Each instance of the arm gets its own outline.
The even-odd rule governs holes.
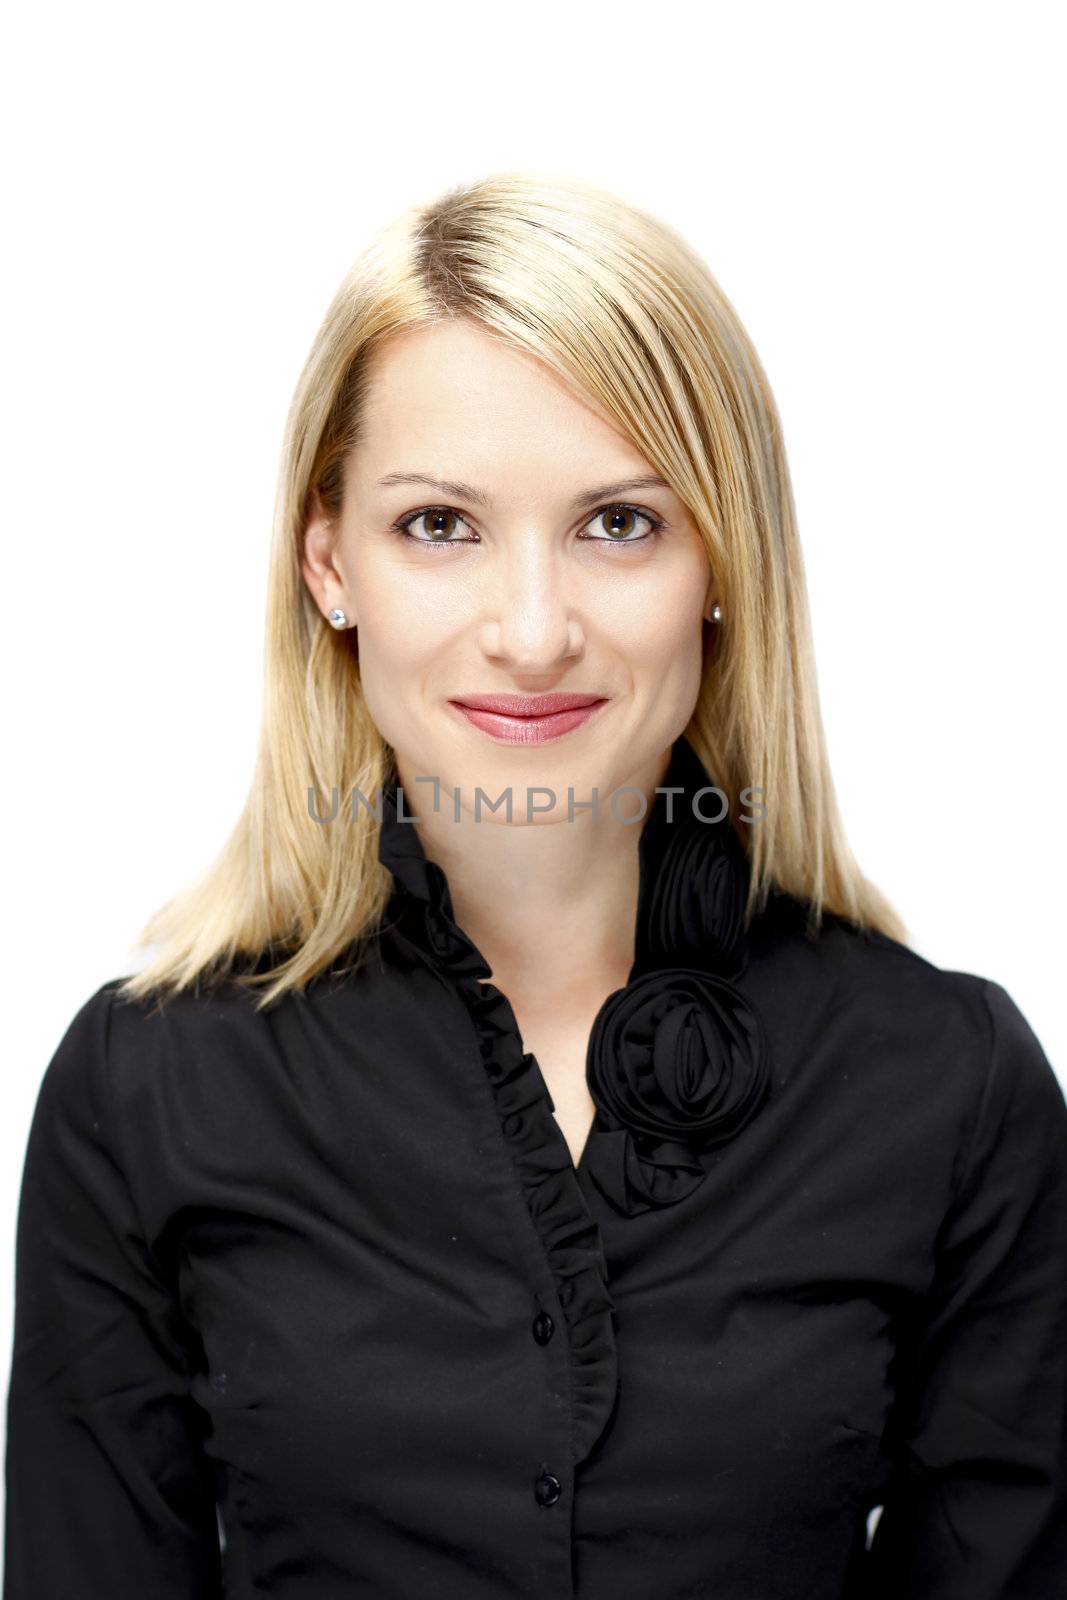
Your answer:
[[[1005,989],[980,979],[990,1023],[990,1064],[939,1240],[935,1275],[922,1315],[895,1468],[864,1567],[863,1600],[1048,1600],[1067,1593],[1067,1102],[1040,1044]]]
[[[179,1310],[144,1241],[121,1164],[108,1094],[107,1051],[112,998],[106,984],[76,1014],[43,1076],[27,1145],[17,1224],[14,1341],[7,1409],[4,1600],[150,1596],[155,1600],[207,1600],[222,1593],[218,1529],[210,1464],[202,1451]]]

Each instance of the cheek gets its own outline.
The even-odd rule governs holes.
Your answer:
[[[603,638],[610,641],[614,650],[637,670],[647,669],[667,676],[690,676],[694,666],[699,670],[702,659],[704,638],[703,623],[704,579],[679,577],[673,581],[619,586],[596,611],[596,624]]]
[[[358,630],[358,652],[361,683],[370,704],[384,700],[400,702],[415,692],[431,667],[434,655],[434,645],[428,631],[409,613],[400,615],[372,613],[372,620],[360,623]]]
[[[354,586],[358,599],[359,660],[365,676],[369,673],[378,679],[415,674],[422,665],[430,662],[451,634],[448,607],[442,604],[439,589],[430,584],[404,580],[403,574],[377,571],[370,563],[355,575]]]
[[[377,575],[367,571],[353,582],[359,597],[358,622],[358,654],[361,689],[370,717],[384,738],[395,747],[405,750],[424,699],[425,687],[440,677],[442,660],[450,651],[455,632],[454,623],[428,584],[405,583],[393,575]]]

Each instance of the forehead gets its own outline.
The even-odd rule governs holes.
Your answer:
[[[603,415],[534,356],[465,321],[451,321],[393,336],[375,355],[370,365],[361,439],[353,463],[360,476],[426,463],[428,452],[440,476],[472,478],[507,465],[513,474],[524,468],[537,475],[550,463],[553,472],[617,469],[619,474],[650,470],[646,458]]]

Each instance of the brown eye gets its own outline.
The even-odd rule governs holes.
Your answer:
[[[634,524],[635,514],[624,508],[617,508],[602,513],[602,518],[606,520],[606,529],[612,537],[626,537]]]
[[[588,527],[600,528],[602,532],[585,533],[584,537],[594,542],[627,546],[642,543],[655,538],[663,526],[660,520],[649,513],[628,505],[604,506],[597,511]],[[645,531],[640,531],[640,524],[647,524]]]
[[[424,531],[429,533],[430,539],[435,542],[445,542],[450,538],[458,519],[455,513],[446,509],[434,509],[420,514],[414,519],[414,523],[425,522]]]
[[[427,519],[427,525],[432,538],[436,540],[448,540],[458,519],[454,513],[448,510],[437,510],[425,514]]]
[[[449,546],[458,544],[478,542],[476,537],[453,537],[457,526],[468,526],[459,514],[446,507],[430,507],[402,518],[394,526],[394,531],[414,543]],[[419,524],[424,524],[422,532],[410,530],[418,528]]]

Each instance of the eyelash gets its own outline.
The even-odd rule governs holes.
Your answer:
[[[660,536],[666,525],[663,520],[643,508],[620,502],[606,504],[596,509],[589,517],[584,527],[608,511],[625,511],[645,519],[651,524],[649,532],[637,538],[625,539],[612,539],[608,537],[593,537],[586,541],[599,544],[627,547],[655,540]],[[439,512],[449,512],[469,527],[462,515],[451,506],[433,505],[407,514],[391,525],[391,531],[412,543],[431,548],[448,548],[460,545],[477,543],[477,539],[461,539],[433,540],[420,538],[408,531],[409,527],[423,517]]]

